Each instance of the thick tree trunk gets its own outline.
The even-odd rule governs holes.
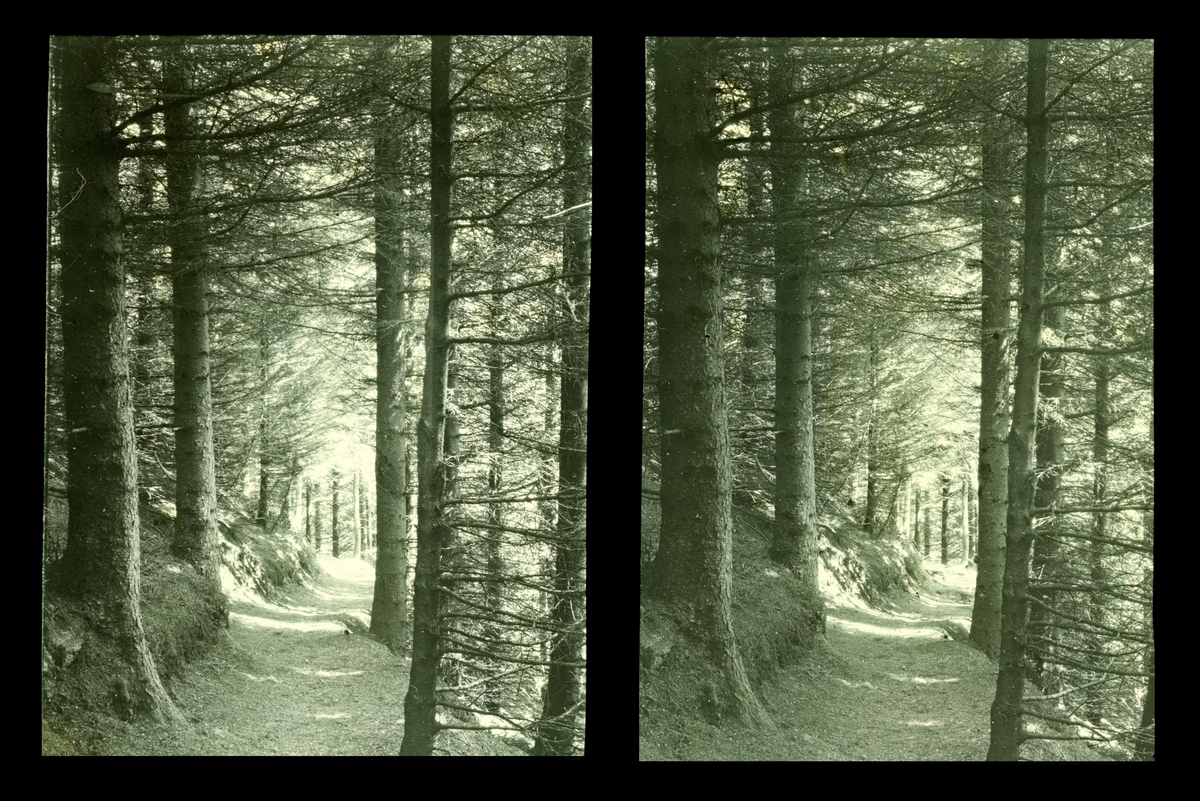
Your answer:
[[[585,210],[572,214],[564,224],[563,245],[564,298],[561,307],[562,378],[560,396],[559,446],[559,497],[555,545],[554,589],[550,618],[553,631],[545,701],[533,753],[537,755],[569,755],[573,752],[584,674],[586,515],[586,468],[588,405],[588,352],[591,214]],[[573,208],[591,197],[591,115],[582,99],[569,102],[564,111],[563,139],[565,171],[563,194],[563,208]],[[580,99],[591,86],[590,39],[574,37],[568,41],[568,84]]]
[[[991,712],[991,738],[987,759],[999,761],[1015,761],[1019,756],[1022,739],[1022,715],[1029,602],[1029,568],[1036,473],[1035,433],[1037,416],[1045,268],[1044,236],[1049,124],[1045,110],[1048,43],[1044,40],[1029,40],[1025,203],[1024,264],[1012,425],[1009,437],[1009,463],[1006,553],[1003,592],[1000,665],[996,695]]]
[[[441,550],[447,527],[444,504],[447,467],[443,460],[443,441],[446,419],[446,392],[450,345],[449,334],[452,226],[450,221],[453,114],[450,103],[450,72],[451,38],[447,36],[432,37],[431,76],[431,267],[428,312],[425,330],[426,359],[422,411],[418,427],[418,550],[415,580],[413,653],[409,686],[405,701],[405,732],[400,755],[431,755],[437,731],[435,688],[441,654],[440,601]]]
[[[654,143],[658,184],[660,405],[662,440],[662,516],[659,549],[650,570],[647,595],[692,614],[698,653],[708,656],[704,666],[718,674],[710,697],[696,700],[707,705],[710,719],[741,718],[770,726],[770,720],[751,689],[736,642],[731,614],[732,566],[731,469],[724,378],[719,212],[717,198],[717,156],[710,137],[714,114],[709,67],[709,42],[701,39],[659,38],[655,43],[657,129]]]
[[[166,135],[170,137],[167,160],[168,199],[172,215],[171,246],[173,297],[175,424],[176,516],[173,550],[191,564],[213,587],[220,588],[220,559],[216,518],[216,491],[210,375],[207,248],[204,243],[204,218],[197,208],[196,195],[202,182],[203,168],[200,157],[194,153],[197,128],[189,104],[168,109],[164,114]],[[190,54],[179,53],[164,64],[166,92],[181,94],[191,90]]]
[[[68,540],[60,568],[62,591],[82,601],[97,631],[114,644],[126,664],[114,670],[112,693],[119,701],[121,713],[187,725],[164,690],[148,646],[140,612],[140,550],[136,460],[128,361],[119,177],[120,151],[111,134],[117,112],[106,38],[61,37],[56,39],[60,91],[55,153],[60,168],[60,196],[72,198],[59,212],[62,264],[65,423],[68,433]]]
[[[982,149],[983,190],[982,205],[981,281],[983,298],[981,333],[981,396],[978,473],[978,566],[970,638],[971,643],[993,660],[999,658],[1008,482],[1008,418],[1010,322],[1010,252],[1009,215],[1011,191],[1006,183],[1009,155],[1007,120],[995,114],[985,131]],[[998,73],[1005,43],[993,42],[985,55],[986,65],[992,73]]]

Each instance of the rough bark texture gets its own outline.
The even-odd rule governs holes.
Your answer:
[[[173,549],[215,587],[220,588],[220,558],[216,517],[216,488],[211,395],[208,300],[208,258],[203,220],[196,198],[203,178],[202,159],[194,152],[198,130],[190,105],[184,104],[164,112],[165,131],[169,138],[167,161],[168,202],[172,216],[171,235],[172,302],[174,341],[174,386],[176,493],[176,516]],[[191,89],[190,53],[178,52],[164,64],[165,91],[179,95]]]
[[[813,613],[808,622],[816,630],[824,631],[824,614],[819,592],[813,419],[811,301],[816,289],[816,267],[807,249],[807,235],[799,213],[803,208],[807,179],[805,164],[786,142],[800,137],[796,105],[786,105],[771,112],[768,119],[772,137],[771,164],[775,270],[775,355],[775,439],[776,461],[775,520],[771,557],[792,572],[813,601]],[[792,95],[796,88],[791,66],[783,53],[771,58],[769,92],[772,100]]]
[[[408,522],[406,504],[406,437],[404,432],[407,410],[405,383],[406,364],[407,264],[404,242],[403,189],[399,175],[403,150],[396,131],[383,120],[375,121],[375,165],[378,182],[375,189],[376,341],[377,367],[376,440],[375,474],[376,482],[376,574],[370,632],[393,651],[406,647],[409,634],[407,588]]]
[[[662,516],[659,549],[650,570],[647,595],[693,616],[689,631],[697,640],[697,650],[719,677],[708,698],[698,699],[711,719],[741,718],[769,725],[769,719],[752,691],[737,646],[731,618],[732,568],[731,470],[724,378],[719,214],[717,196],[717,155],[709,136],[713,121],[709,42],[701,39],[661,38],[655,42],[655,155],[658,186],[660,403],[662,450]]]
[[[1035,483],[1035,434],[1037,415],[1045,267],[1044,228],[1048,158],[1048,121],[1045,110],[1048,46],[1046,40],[1029,40],[1025,200],[1024,264],[1012,422],[1009,438],[1009,490],[1004,584],[1003,591],[1000,665],[996,695],[991,712],[991,738],[987,759],[1013,761],[1019,758],[1022,735],[1022,714],[1029,601],[1028,589]]]
[[[447,36],[432,37],[431,76],[431,267],[429,303],[425,331],[426,358],[421,419],[418,424],[418,550],[414,589],[414,619],[413,652],[409,686],[405,701],[405,732],[400,755],[431,755],[437,731],[435,686],[441,654],[440,597],[441,549],[446,527],[444,497],[446,478],[442,452],[446,413],[446,391],[449,356],[449,292],[452,234],[450,215],[452,182],[451,169],[453,114],[449,99],[451,38]]]
[[[983,299],[981,333],[981,395],[978,473],[978,567],[970,639],[973,645],[994,660],[999,657],[1008,481],[1008,412],[1011,280],[1009,219],[1010,191],[1005,182],[1008,162],[1007,121],[995,114],[985,131],[982,149],[983,190],[982,207],[981,280]],[[1002,42],[995,42],[985,55],[986,63],[994,72],[1001,56]]]
[[[121,153],[111,134],[116,110],[105,38],[57,37],[60,94],[55,154],[60,170],[60,198],[71,198],[59,211],[62,264],[65,423],[68,431],[68,541],[60,566],[61,590],[85,603],[97,631],[115,645],[126,664],[115,674],[113,691],[124,713],[187,725],[164,690],[147,644],[140,611],[140,554],[137,477],[125,317],[125,292],[118,176]]]
[[[584,676],[583,651],[585,618],[586,490],[589,294],[591,215],[586,209],[572,214],[564,224],[563,247],[565,290],[561,311],[562,374],[560,395],[558,520],[556,528],[554,586],[550,618],[553,632],[544,706],[534,755],[570,755],[574,750],[576,723]],[[584,99],[570,102],[564,110],[563,146],[566,170],[563,189],[563,208],[572,208],[591,197],[591,116]],[[568,42],[568,83],[579,97],[591,87],[590,40],[575,37]]]

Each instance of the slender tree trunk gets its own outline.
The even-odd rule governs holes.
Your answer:
[[[169,108],[164,114],[166,135],[170,137],[167,159],[168,198],[172,216],[171,245],[173,299],[175,424],[176,512],[174,552],[194,566],[201,576],[215,588],[220,589],[220,559],[216,518],[216,490],[211,397],[208,302],[208,256],[205,244],[204,216],[199,212],[196,195],[202,182],[203,168],[200,157],[194,152],[198,130],[189,104]],[[164,63],[165,91],[179,95],[192,90],[190,60],[192,55],[183,49]]]
[[[321,554],[322,543],[321,501],[320,496],[321,488],[319,483],[313,482],[313,492],[316,497],[314,501],[314,515],[313,515],[315,535],[315,549],[318,554]]]
[[[1037,416],[1045,268],[1044,236],[1049,125],[1045,109],[1048,45],[1047,40],[1029,40],[1025,200],[1024,264],[1012,425],[1009,437],[1009,467],[1006,553],[1002,609],[1001,653],[996,695],[991,712],[991,736],[988,761],[1014,761],[1019,758],[1022,735],[1022,715],[1029,603],[1029,568],[1036,473],[1035,433]]]
[[[361,547],[362,530],[360,486],[361,482],[361,476],[360,471],[356,468],[353,473],[353,556],[359,559]]]
[[[340,557],[340,533],[339,510],[340,474],[337,468],[333,468],[331,475],[331,541],[332,555],[335,559]]]
[[[137,476],[125,316],[125,271],[121,260],[122,236],[119,178],[120,152],[111,133],[117,117],[108,39],[99,37],[55,37],[60,92],[55,142],[61,196],[72,198],[58,213],[62,266],[65,425],[68,432],[68,540],[60,566],[62,591],[82,602],[97,632],[116,647],[125,664],[112,666],[112,685],[103,689],[116,697],[120,714],[188,725],[165,692],[149,649],[140,611],[140,551]]]
[[[914,537],[914,544],[919,551],[921,545],[921,528],[920,524],[921,518],[921,491],[920,487],[913,487],[913,508],[911,525]]]
[[[304,485],[305,543],[312,543],[311,494],[311,483],[309,479],[305,478]]]
[[[499,499],[504,486],[505,419],[506,408],[504,351],[500,344],[492,344],[488,351],[488,397],[489,417],[488,440],[489,459],[488,466],[488,489],[491,500],[487,511],[488,523],[496,528],[483,542],[484,556],[484,571],[488,579],[482,584],[483,600],[487,619],[481,623],[482,635],[492,643],[491,649],[499,656],[508,650],[502,643],[501,617],[504,611],[505,567],[502,551],[502,537],[501,527],[505,525],[505,504]],[[501,303],[497,302],[489,308],[488,320],[489,330],[497,337],[503,336],[506,326],[507,316]],[[499,711],[502,693],[500,683],[494,680],[488,683],[483,692],[483,707],[494,715]],[[503,274],[496,270],[492,277],[492,289],[499,294],[504,285]],[[499,671],[498,662],[490,659],[485,668],[491,675]]]
[[[564,223],[563,248],[564,297],[561,307],[562,376],[560,393],[558,522],[554,544],[555,560],[553,604],[551,611],[552,638],[545,701],[533,753],[537,755],[568,755],[573,752],[584,679],[584,661],[586,521],[586,470],[588,407],[588,352],[591,216],[585,209],[572,214]],[[591,198],[591,115],[582,98],[591,88],[590,38],[574,37],[567,41],[568,84],[579,99],[568,102],[564,109],[563,132],[564,166],[563,206],[570,209]]]
[[[924,510],[923,520],[924,534],[924,554],[925,558],[929,558],[931,554],[931,540],[932,532],[931,509],[934,502],[933,492],[931,490],[930,496]]]
[[[972,553],[970,527],[970,477],[965,473],[962,482],[962,517],[961,521],[962,543],[961,552],[964,564],[970,564]]]
[[[1143,467],[1145,486],[1145,503],[1149,509],[1144,516],[1143,538],[1145,546],[1151,557],[1144,574],[1144,585],[1147,593],[1144,609],[1144,624],[1152,641],[1144,657],[1144,670],[1149,675],[1140,724],[1142,728],[1135,745],[1135,756],[1141,761],[1153,761],[1155,754],[1155,657],[1153,608],[1154,592],[1154,567],[1153,563],[1154,541],[1154,520],[1153,503],[1154,497],[1152,448],[1154,441],[1153,390],[1151,386],[1151,413],[1149,429],[1151,448],[1146,451],[1150,455],[1144,460]]]
[[[999,658],[1008,482],[1008,419],[1011,273],[1009,221],[1011,189],[1007,185],[1009,154],[1008,120],[997,114],[989,119],[982,147],[982,167],[983,173],[981,266],[983,299],[981,333],[981,394],[978,471],[978,566],[970,638],[971,644],[994,660]],[[984,64],[992,74],[999,72],[1007,43],[998,41],[988,44]]]
[[[1037,522],[1038,534],[1032,545],[1031,568],[1031,589],[1040,602],[1031,606],[1027,639],[1027,678],[1045,693],[1053,693],[1058,691],[1058,669],[1052,665],[1058,636],[1051,609],[1057,607],[1058,592],[1054,587],[1060,580],[1059,554],[1060,550],[1059,518],[1054,514]],[[1060,353],[1044,353],[1042,357],[1039,382],[1039,421],[1036,433],[1037,469],[1038,477],[1033,505],[1038,508],[1051,508],[1058,502],[1063,468],[1066,458],[1062,417],[1059,408],[1065,394],[1064,371],[1066,367],[1064,355]],[[1045,330],[1061,334],[1065,323],[1065,306],[1056,306],[1044,312]]]
[[[444,503],[447,467],[443,460],[443,438],[446,421],[446,391],[449,356],[450,285],[452,230],[450,216],[452,182],[451,153],[453,134],[453,113],[450,101],[450,76],[451,36],[432,37],[431,76],[431,274],[425,336],[426,359],[422,412],[418,427],[418,549],[414,599],[414,634],[410,680],[405,702],[405,732],[400,755],[431,755],[437,731],[435,687],[441,653],[440,604],[441,547],[447,533]]]
[[[375,121],[375,166],[378,183],[375,190],[376,345],[377,375],[375,480],[376,573],[370,632],[394,652],[407,646],[409,635],[408,608],[408,479],[406,422],[407,398],[405,386],[408,331],[405,325],[407,314],[408,261],[404,245],[405,229],[404,187],[401,175],[405,153],[405,142],[384,117]]]
[[[868,370],[868,384],[870,399],[869,417],[866,429],[867,479],[867,488],[863,516],[863,530],[877,539],[883,533],[876,520],[880,503],[881,484],[879,472],[881,466],[880,445],[880,432],[875,424],[880,402],[878,396],[878,378],[880,370],[880,349],[875,321],[870,323]]]
[[[1108,515],[1102,511],[1095,511],[1092,520],[1093,543],[1088,550],[1090,590],[1087,611],[1094,627],[1087,634],[1086,647],[1102,659],[1107,647],[1108,638],[1102,630],[1109,626],[1107,610],[1110,602],[1103,591],[1111,585],[1106,563],[1107,549],[1102,540],[1109,538]],[[1108,501],[1107,471],[1109,456],[1110,403],[1109,390],[1111,373],[1110,357],[1102,355],[1094,358],[1094,406],[1092,456],[1095,471],[1093,482],[1092,505],[1098,510],[1103,508]],[[1087,717],[1093,724],[1100,724],[1107,698],[1104,688],[1088,688],[1086,698]],[[1100,327],[1102,341],[1114,341],[1109,303],[1100,305]]]
[[[946,475],[941,476],[942,496],[941,525],[941,561],[942,565],[948,564],[948,542],[950,486],[950,477]]]
[[[825,631],[824,609],[819,591],[813,425],[811,299],[816,292],[816,264],[805,249],[806,236],[800,212],[804,209],[808,174],[799,154],[785,142],[798,138],[802,132],[796,117],[800,103],[779,107],[768,114],[773,138],[771,158],[775,274],[776,364],[775,436],[777,465],[774,532],[770,556],[794,574],[811,603],[804,622],[816,631]],[[790,59],[782,53],[773,55],[770,66],[769,96],[774,99],[793,95],[797,85]]]

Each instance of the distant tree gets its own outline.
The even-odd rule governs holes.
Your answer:
[[[331,553],[334,558],[340,558],[340,517],[339,512],[340,472],[336,467],[331,470],[331,512],[330,516],[331,524]]]
[[[949,542],[949,510],[950,488],[950,479],[948,475],[943,474],[941,477],[942,500],[941,523],[941,563],[944,565],[948,564],[949,552],[948,546]]]

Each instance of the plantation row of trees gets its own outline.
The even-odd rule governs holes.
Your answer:
[[[138,503],[175,507],[174,552],[219,590],[219,524],[240,514],[281,533],[302,519],[311,542],[332,536],[333,553],[370,548],[377,561],[371,633],[396,650],[413,648],[403,754],[429,754],[441,729],[477,727],[476,715],[525,734],[538,754],[572,754],[582,748],[585,695],[584,521],[591,208],[591,40],[579,37],[58,37],[51,42],[46,487],[67,496],[69,521],[66,551],[50,573],[54,588],[102,608],[92,625],[125,649],[140,714],[179,722],[146,647],[138,608]],[[409,585],[410,523],[417,533],[414,581]]]
[[[714,670],[718,716],[771,723],[747,682],[732,625],[731,507],[753,506],[774,515],[771,556],[792,575],[811,608],[799,616],[816,632],[824,631],[818,574],[819,509],[836,500],[871,535],[918,539],[915,517],[929,515],[943,560],[956,547],[938,537],[977,532],[959,555],[979,560],[971,643],[1000,663],[990,759],[1016,759],[1029,738],[1088,738],[1143,757],[1153,753],[1152,178],[1152,44],[1144,41],[1009,41],[852,39],[658,38],[647,41],[647,247],[643,462],[647,491],[661,496],[662,533],[642,565],[642,600],[687,622],[701,664]]]

